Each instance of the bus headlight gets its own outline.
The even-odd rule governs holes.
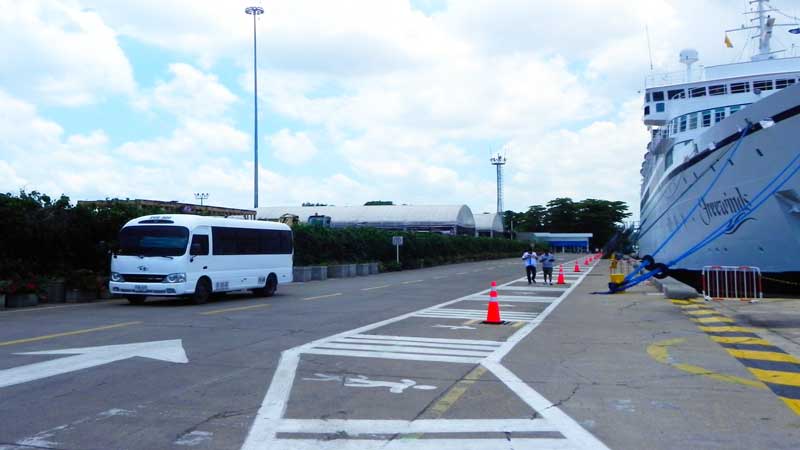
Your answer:
[[[118,282],[124,282],[124,277],[119,273],[115,272],[111,272],[111,276],[110,277],[111,281]]]
[[[165,277],[165,281],[168,283],[181,283],[186,282],[186,273],[174,273],[170,274]]]

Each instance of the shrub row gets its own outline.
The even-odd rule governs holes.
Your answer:
[[[20,275],[29,277],[33,274],[77,278],[76,271],[87,270],[106,275],[109,269],[108,247],[114,247],[119,229],[129,220],[140,216],[168,212],[155,208],[143,208],[120,201],[103,208],[89,208],[71,205],[68,197],[63,196],[55,200],[36,192],[0,195],[0,279],[11,279]],[[413,268],[473,260],[489,259],[520,255],[527,244],[509,240],[458,236],[454,237],[428,233],[411,233],[393,232],[369,228],[330,229],[298,224],[295,228],[295,265],[307,265],[380,261],[386,269],[400,269],[395,263],[395,249],[390,238],[395,235],[403,235],[405,243],[401,248],[401,268]]]

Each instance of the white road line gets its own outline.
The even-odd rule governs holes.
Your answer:
[[[418,337],[394,336],[363,334],[359,334],[346,337],[350,338],[361,339],[376,339],[400,341],[428,342],[439,343],[447,343],[470,344],[481,345],[500,346],[504,342],[485,340],[463,339],[452,339],[438,338]]]
[[[438,279],[436,280],[447,278],[446,276],[434,276],[433,279]]]
[[[533,296],[498,296],[496,301],[510,302],[533,303],[551,303],[557,299],[557,297]],[[464,300],[471,301],[480,301],[485,302],[489,299],[485,297],[475,297],[473,298],[469,298]]]
[[[421,280],[417,280],[405,281],[400,284],[405,284],[405,285],[409,284],[413,284],[418,283],[425,281],[426,280],[419,279]]]
[[[382,450],[523,450],[576,450],[574,446],[566,439],[550,438],[516,438],[512,440],[506,439],[397,439],[389,441],[363,440],[349,440],[344,443],[342,438],[328,441],[317,440],[297,439],[278,440],[271,442],[269,447],[262,447],[263,449],[276,450],[374,450],[378,447]]]
[[[445,420],[437,419],[427,420],[423,419],[410,421],[402,420],[343,420],[339,419],[313,420],[299,420],[285,419],[277,430],[284,433],[345,433],[349,435],[390,434],[439,433],[486,433],[525,432],[557,432],[558,430],[542,419],[453,419]]]
[[[310,354],[336,356],[345,356],[371,358],[408,360],[419,361],[431,361],[457,363],[477,364],[484,360],[484,357],[470,357],[427,354],[415,354],[387,352],[359,351],[331,350],[318,348],[303,351],[303,354]],[[248,447],[246,441],[244,449],[251,448],[255,449],[270,448],[269,446],[265,447],[260,446]],[[255,437],[252,442],[259,442]],[[285,410],[285,403],[283,407]]]
[[[367,344],[375,344],[384,345],[388,350],[392,350],[394,347],[406,345],[412,345],[415,347],[425,347],[449,349],[480,350],[481,351],[491,352],[495,349],[491,347],[465,344],[446,344],[434,343],[414,342],[413,344],[409,343],[402,343],[398,341],[373,340],[367,339],[359,339],[353,340],[346,338],[336,341],[336,343],[345,344],[343,343],[354,344],[358,344],[362,343]]]
[[[339,296],[344,295],[341,293],[333,293],[335,294],[331,294],[316,296],[308,297],[301,299],[304,300],[314,300]]]
[[[532,285],[527,287],[507,286],[498,289],[498,291],[502,290],[513,291],[564,291],[569,289],[565,287],[547,286],[542,285],[538,286],[536,285]]]
[[[487,356],[494,350],[488,349],[483,351],[448,349],[435,349],[422,347],[404,346],[373,345],[363,344],[347,344],[327,343],[319,346],[317,349],[339,349],[348,350],[371,351],[376,351],[390,353],[402,353],[425,354],[460,356]]]
[[[387,285],[376,286],[372,287],[364,288],[360,289],[363,291],[368,291],[373,290],[386,288],[392,286],[387,284]]]
[[[456,275],[464,275],[468,274],[468,272],[457,272]]]

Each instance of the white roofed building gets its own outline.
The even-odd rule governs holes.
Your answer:
[[[499,236],[502,237],[504,233],[504,228],[502,216],[497,213],[484,213],[480,214],[475,214],[474,216],[476,232],[478,236],[491,237]]]
[[[424,206],[410,205],[373,205],[371,206],[286,206],[264,207],[258,208],[256,218],[262,220],[276,220],[285,214],[292,214],[298,216],[300,223],[307,223],[310,216],[327,216],[331,219],[330,223],[333,228],[356,227],[370,227],[384,229],[407,231],[428,232],[456,235],[474,235],[476,227],[475,220],[469,207],[465,205],[428,205]]]

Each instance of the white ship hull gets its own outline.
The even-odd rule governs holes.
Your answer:
[[[748,204],[800,151],[800,84],[776,93],[750,105],[710,128],[693,141],[700,150],[698,155],[674,168],[643,202],[638,243],[640,256],[652,255],[700,200],[700,205],[681,229],[655,256],[656,262],[669,263],[698,243],[721,224],[729,220],[742,204]],[[800,272],[800,174],[793,177],[740,225],[674,265],[671,269],[700,270],[706,265],[743,265],[759,267],[764,272]],[[774,119],[774,125],[767,128],[758,127],[744,138],[730,166],[727,161],[747,120],[755,124],[766,119]],[[700,197],[724,167],[724,172],[702,202]],[[717,149],[708,150],[711,143]]]

